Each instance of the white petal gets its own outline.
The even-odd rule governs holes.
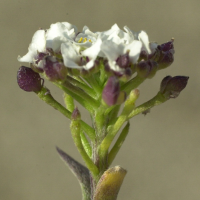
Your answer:
[[[108,60],[113,61],[115,61],[118,57],[118,56],[122,54],[123,50],[122,45],[118,45],[111,41],[103,41],[102,46],[101,44],[101,49],[102,51],[108,59]]]
[[[121,72],[125,69],[120,68],[116,63],[116,61],[109,61],[109,63],[108,63],[110,67],[110,69],[111,69],[116,72]]]
[[[101,47],[102,41],[99,37],[96,42],[89,48],[85,49],[87,50],[82,51],[82,55],[87,56],[91,59],[96,59],[97,55],[98,56],[101,49]]]
[[[91,69],[94,65],[94,60],[90,60],[85,66],[82,67],[85,68],[87,70]]]
[[[141,50],[142,46],[142,43],[140,41],[134,40],[134,41],[125,47],[124,51],[125,51],[124,53],[129,50],[129,56],[132,63],[136,63],[140,55]]]
[[[33,36],[31,44],[30,44],[28,49],[28,53],[22,57],[19,56],[18,59],[18,61],[23,62],[27,62],[32,63],[35,58],[37,54],[37,52],[45,52],[46,46],[45,31],[43,30],[38,30],[38,32],[37,30]]]
[[[149,53],[150,55],[151,51],[149,47],[149,43],[148,34],[147,36],[146,32],[142,31],[138,34],[138,39],[142,42],[144,47],[148,54]]]
[[[156,42],[151,42],[149,45],[152,53],[154,53],[158,45]]]
[[[67,40],[73,40],[74,36],[75,37],[77,29],[76,26],[72,25],[67,22],[58,22],[55,24],[53,24],[49,27],[51,28],[47,30],[46,36],[47,44],[47,48],[51,48],[55,51],[58,51],[57,46],[54,50],[55,45],[56,46],[54,41],[55,39],[57,40],[57,44],[62,43],[63,39],[64,38],[65,38],[64,41]],[[58,42],[58,38],[62,39],[61,40],[61,42]]]
[[[71,42],[67,42],[62,44],[61,45],[61,51],[64,62],[64,64],[66,67],[73,68],[80,68],[78,69],[83,68],[77,64],[79,62],[80,58],[80,56],[79,56],[77,51],[73,44]]]

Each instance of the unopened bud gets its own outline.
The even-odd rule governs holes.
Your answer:
[[[42,80],[39,74],[34,71],[30,68],[29,67],[21,66],[18,71],[17,76],[17,81],[20,88],[25,91],[30,92],[38,92],[42,89],[43,83],[42,85],[41,81]]]
[[[173,77],[169,76],[167,76],[162,80],[160,88],[160,91],[167,99],[174,98],[178,97],[181,91],[186,87],[189,77],[183,76],[177,76]]]
[[[150,60],[146,61],[141,61],[137,64],[136,69],[136,70],[138,74],[141,78],[151,78],[155,75],[158,68],[157,62]]]
[[[81,119],[81,115],[80,112],[77,107],[76,107],[72,113],[71,119],[74,120],[80,120]]]
[[[104,101],[107,105],[111,106],[116,104],[120,93],[120,86],[119,81],[115,76],[111,76],[108,80],[105,87],[104,88],[102,93],[102,97]]]
[[[116,61],[117,65],[121,68],[127,68],[129,66],[130,62],[129,56],[127,52],[126,54],[122,55],[119,56]]]
[[[126,68],[124,71],[123,75],[120,77],[119,78],[121,81],[126,82],[131,78],[133,72],[131,68]]]
[[[61,62],[57,61],[55,57],[48,56],[47,58],[46,56],[44,68],[45,73],[47,76],[51,81],[60,80],[64,80],[66,78],[67,74],[67,69]]]
[[[174,52],[174,47],[173,43],[174,41],[172,38],[172,40],[166,43],[159,45],[158,45],[157,49],[160,55],[159,56],[158,62],[159,66],[159,69],[163,69],[169,66],[173,63],[174,59],[174,55],[175,51]]]
[[[159,48],[160,50],[165,52],[170,50],[173,49],[174,49],[174,44],[173,46],[174,39],[171,40],[171,41],[164,43],[158,46],[158,50]]]

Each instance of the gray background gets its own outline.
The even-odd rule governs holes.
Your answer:
[[[140,115],[131,120],[131,131],[121,151],[112,165],[122,165],[128,172],[120,191],[118,199],[129,200],[190,200],[200,200],[200,135],[199,131],[200,125],[199,118],[200,88],[199,84],[200,68],[200,4],[199,0],[167,0],[163,1],[159,0],[104,0],[98,1],[81,0],[58,0],[54,1],[40,0],[29,1],[25,0],[18,0],[6,1],[0,0],[0,24],[1,56],[0,90],[1,94],[0,107],[0,125],[1,129],[0,140],[0,200],[34,200],[38,199],[47,200],[81,199],[80,189],[76,180],[68,169],[59,158],[55,150],[55,145],[57,145],[81,162],[82,161],[73,144],[69,129],[69,122],[59,113],[38,99],[34,93],[26,93],[19,89],[16,83],[16,73],[20,65],[17,61],[17,56],[25,54],[34,32],[40,27],[49,28],[50,24],[63,21],[67,21],[76,25],[80,31],[85,24],[93,31],[101,31],[109,29],[116,22],[122,29],[125,24],[134,31],[144,30],[148,33],[150,40],[163,43],[175,37],[175,63],[165,70],[158,72],[155,78],[148,80],[140,87],[141,95],[138,105],[155,95],[159,88],[160,82],[165,75],[186,75],[190,77],[188,86],[177,99],[171,100],[160,106],[153,109],[150,114],[145,117]],[[62,93],[46,81],[45,85],[49,87],[56,98],[62,103]],[[83,112],[84,119],[89,122],[89,117]]]

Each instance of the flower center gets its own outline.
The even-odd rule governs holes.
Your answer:
[[[87,41],[91,42],[92,44],[92,42],[89,38],[89,40],[86,38],[81,37],[78,42],[79,43],[85,43]]]

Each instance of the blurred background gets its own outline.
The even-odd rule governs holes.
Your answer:
[[[167,0],[163,1],[159,0],[81,0],[58,0],[54,1],[42,0],[27,1],[23,0],[6,1],[0,0],[0,17],[1,58],[0,89],[1,93],[0,108],[0,196],[0,200],[28,200],[45,199],[52,200],[81,199],[81,194],[78,182],[60,159],[55,149],[56,145],[78,160],[83,163],[73,143],[69,129],[69,121],[59,113],[44,103],[33,93],[27,93],[19,89],[15,79],[20,64],[17,60],[17,56],[26,54],[33,35],[38,28],[49,28],[52,23],[66,21],[76,25],[81,31],[85,24],[93,31],[101,31],[108,30],[116,22],[121,29],[126,25],[134,31],[144,30],[148,33],[150,40],[162,43],[169,41],[173,36],[175,40],[175,62],[168,68],[158,72],[154,78],[146,81],[139,87],[141,95],[137,103],[139,104],[148,100],[157,93],[161,80],[167,75],[184,75],[190,77],[188,84],[177,99],[173,99],[160,106],[153,108],[150,114],[137,116],[131,120],[131,131],[113,165],[119,165],[128,170],[125,180],[119,194],[118,200],[178,200],[200,200],[200,111],[200,47],[200,0]],[[45,85],[49,88],[56,99],[62,103],[62,93],[50,83],[46,81]],[[82,114],[86,122],[90,122],[89,117],[83,109]]]

